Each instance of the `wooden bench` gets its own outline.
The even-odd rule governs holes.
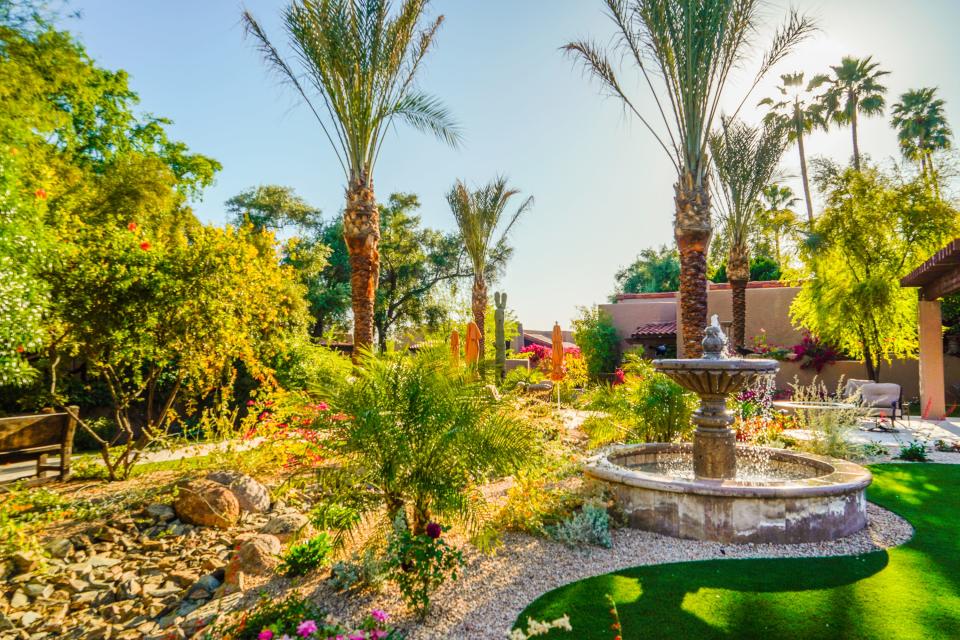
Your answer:
[[[70,464],[76,421],[69,413],[56,413],[52,411],[31,415],[23,415],[0,418],[0,464],[36,460],[36,477],[26,481],[26,485],[34,485],[58,479],[65,480],[70,476]],[[59,464],[48,464],[47,459],[49,454],[59,454],[60,458]],[[72,406],[68,408],[76,415],[79,411],[78,407]],[[59,472],[54,476],[46,476],[49,471]]]

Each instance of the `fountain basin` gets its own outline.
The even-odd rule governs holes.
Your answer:
[[[690,468],[695,448],[691,444],[654,443],[613,447],[588,461],[584,471],[588,480],[604,482],[627,517],[629,526],[675,537],[731,543],[798,543],[826,541],[850,535],[866,526],[866,507],[865,490],[872,480],[870,472],[862,466],[839,459],[773,449],[737,446],[736,455],[743,463],[739,465],[743,479],[708,479],[661,473],[654,470],[665,467]],[[758,464],[766,465],[754,478],[747,469]]]

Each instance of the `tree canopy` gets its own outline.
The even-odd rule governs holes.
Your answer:
[[[616,287],[614,295],[625,293],[640,293],[677,291],[679,287],[680,268],[679,255],[675,248],[664,245],[657,249],[648,248],[641,251],[634,262],[618,271],[615,276]]]

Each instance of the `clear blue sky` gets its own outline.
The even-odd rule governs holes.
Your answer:
[[[465,148],[455,151],[417,132],[402,128],[388,142],[377,168],[375,188],[382,199],[395,190],[419,194],[425,223],[442,229],[453,226],[444,196],[456,177],[479,183],[502,171],[537,204],[513,235],[515,256],[497,289],[508,291],[510,304],[528,328],[548,328],[555,319],[567,328],[577,306],[603,302],[613,288],[613,273],[644,248],[672,242],[672,167],[650,135],[615,102],[598,96],[597,87],[557,51],[564,42],[587,35],[606,42],[612,31],[598,0],[435,0],[431,12],[445,14],[446,22],[420,79],[423,89],[442,98],[466,132]],[[343,176],[317,124],[286,86],[278,86],[241,32],[239,3],[232,0],[73,0],[83,17],[63,23],[80,37],[100,65],[129,70],[143,110],[174,119],[173,136],[224,163],[223,171],[195,208],[203,221],[224,222],[223,201],[247,187],[272,183],[289,185],[333,217],[342,207]],[[796,6],[817,16],[824,31],[786,60],[748,102],[743,116],[756,120],[761,114],[751,106],[773,91],[779,72],[824,72],[844,55],[871,55],[893,74],[887,79],[892,100],[908,87],[939,86],[950,120],[960,128],[960,89],[955,68],[960,52],[955,30],[960,21],[960,1],[922,0],[910,3],[894,0],[798,1]],[[885,118],[864,123],[860,147],[880,161],[896,155],[896,139]],[[848,129],[813,136],[807,153],[845,160],[851,152]],[[247,4],[278,43],[283,37],[278,21],[281,2],[251,0]],[[789,175],[799,172],[795,149],[789,149],[782,167]],[[638,84],[633,94],[648,113],[652,105]],[[730,109],[743,93],[736,83],[727,91]],[[772,2],[768,11],[772,18],[782,15],[786,3]]]

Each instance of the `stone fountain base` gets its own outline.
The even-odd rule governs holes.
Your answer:
[[[770,468],[790,471],[796,478],[769,482],[683,478],[641,470],[663,458],[681,459],[693,456],[693,445],[657,443],[617,447],[591,460],[585,470],[588,479],[603,482],[614,495],[619,506],[626,514],[631,527],[676,537],[730,543],[801,543],[826,541],[850,535],[866,526],[866,507],[865,490],[872,480],[870,472],[859,465],[838,459],[771,449],[737,447],[737,457],[744,460],[762,457]]]

